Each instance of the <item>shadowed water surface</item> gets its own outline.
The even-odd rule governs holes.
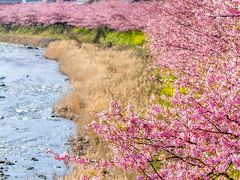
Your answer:
[[[67,92],[67,83],[64,76],[59,73],[57,63],[53,61],[48,61],[42,57],[43,50],[35,49],[27,49],[22,47],[6,45],[0,45],[0,179],[51,179],[55,175],[60,177],[67,173],[68,169],[60,162],[54,160],[51,155],[46,154],[46,149],[50,148],[61,152],[65,151],[69,148],[66,144],[68,138],[74,131],[74,124],[70,121],[60,118],[51,117],[51,109],[53,105],[63,94]]]

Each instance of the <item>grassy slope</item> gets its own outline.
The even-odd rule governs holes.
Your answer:
[[[87,154],[88,157],[95,159],[99,159],[111,156],[111,154],[103,141],[97,137],[91,132],[81,127],[90,124],[93,119],[97,120],[96,113],[108,108],[109,103],[111,99],[115,99],[126,105],[128,102],[135,105],[140,110],[147,106],[149,99],[147,93],[145,93],[147,84],[146,83],[144,74],[146,63],[142,59],[138,57],[130,50],[115,50],[112,48],[103,48],[90,44],[84,44],[80,47],[75,41],[57,41],[52,43],[51,42],[45,55],[48,58],[58,60],[61,72],[69,77],[73,90],[71,93],[63,97],[61,101],[54,107],[54,111],[59,115],[74,120],[79,125],[78,133],[80,141],[76,140],[73,149],[77,155]],[[65,179],[79,179],[81,174],[86,174],[89,176],[93,176],[97,175],[105,179],[122,179],[124,175],[127,179],[132,179],[133,175],[117,169],[110,172],[97,171],[90,167],[86,169],[82,169],[79,167]],[[89,144],[85,143],[89,140],[91,149],[89,148]]]

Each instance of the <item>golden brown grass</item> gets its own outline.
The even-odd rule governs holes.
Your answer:
[[[78,155],[86,154],[95,159],[100,159],[111,155],[104,142],[98,138],[91,132],[86,130],[82,127],[89,124],[95,117],[96,113],[108,108],[109,103],[111,99],[115,99],[126,105],[128,103],[134,104],[139,109],[147,104],[147,95],[144,94],[145,86],[143,72],[144,74],[144,64],[142,60],[133,54],[133,52],[129,50],[121,50],[105,49],[95,46],[97,45],[83,44],[80,48],[75,41],[57,41],[52,43],[51,42],[45,55],[48,58],[58,60],[60,65],[60,71],[69,77],[73,89],[71,93],[62,98],[62,100],[54,107],[54,111],[58,114],[67,118],[75,120],[79,126],[78,134],[81,138],[77,142],[73,148]],[[91,168],[83,169],[81,167],[77,167],[75,171],[64,179],[79,179],[80,174],[87,174],[91,176],[99,175],[104,179],[131,179],[132,175],[120,170],[109,172],[106,177],[103,172],[97,172]],[[90,141],[90,146],[85,145]]]

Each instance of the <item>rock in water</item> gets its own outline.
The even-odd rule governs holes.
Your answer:
[[[8,161],[5,163],[5,164],[11,166],[16,164]]]
[[[27,170],[33,170],[34,168],[35,167],[31,167],[27,168]]]
[[[40,161],[36,158],[32,157],[31,160],[32,161]]]

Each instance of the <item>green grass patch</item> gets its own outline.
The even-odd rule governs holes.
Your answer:
[[[130,47],[135,47],[144,45],[145,41],[145,36],[143,32],[135,30],[131,30],[123,32],[116,31],[105,27],[101,27],[94,29],[90,29],[77,27],[73,27],[63,24],[56,24],[49,26],[36,25],[26,26],[16,26],[4,25],[0,25],[0,33],[4,33],[17,35],[34,36],[42,37],[46,38],[63,39],[74,39],[80,42],[87,43],[96,43],[101,45],[104,47],[112,47],[112,46],[129,48]]]
[[[140,46],[144,44],[145,42],[145,37],[143,33],[139,31],[134,31],[120,32],[116,32],[110,31],[100,38],[100,43],[105,46],[112,46],[110,45],[117,46],[128,46],[126,47],[133,46]]]
[[[166,70],[166,71],[160,68],[155,68],[155,69],[150,71],[148,75],[150,77],[154,77],[154,80],[150,81],[150,83],[147,90],[149,94],[149,96],[154,95],[155,97],[156,102],[162,105],[163,106],[171,108],[171,103],[170,99],[173,97],[175,90],[173,86],[176,79],[176,77],[168,70]]]

